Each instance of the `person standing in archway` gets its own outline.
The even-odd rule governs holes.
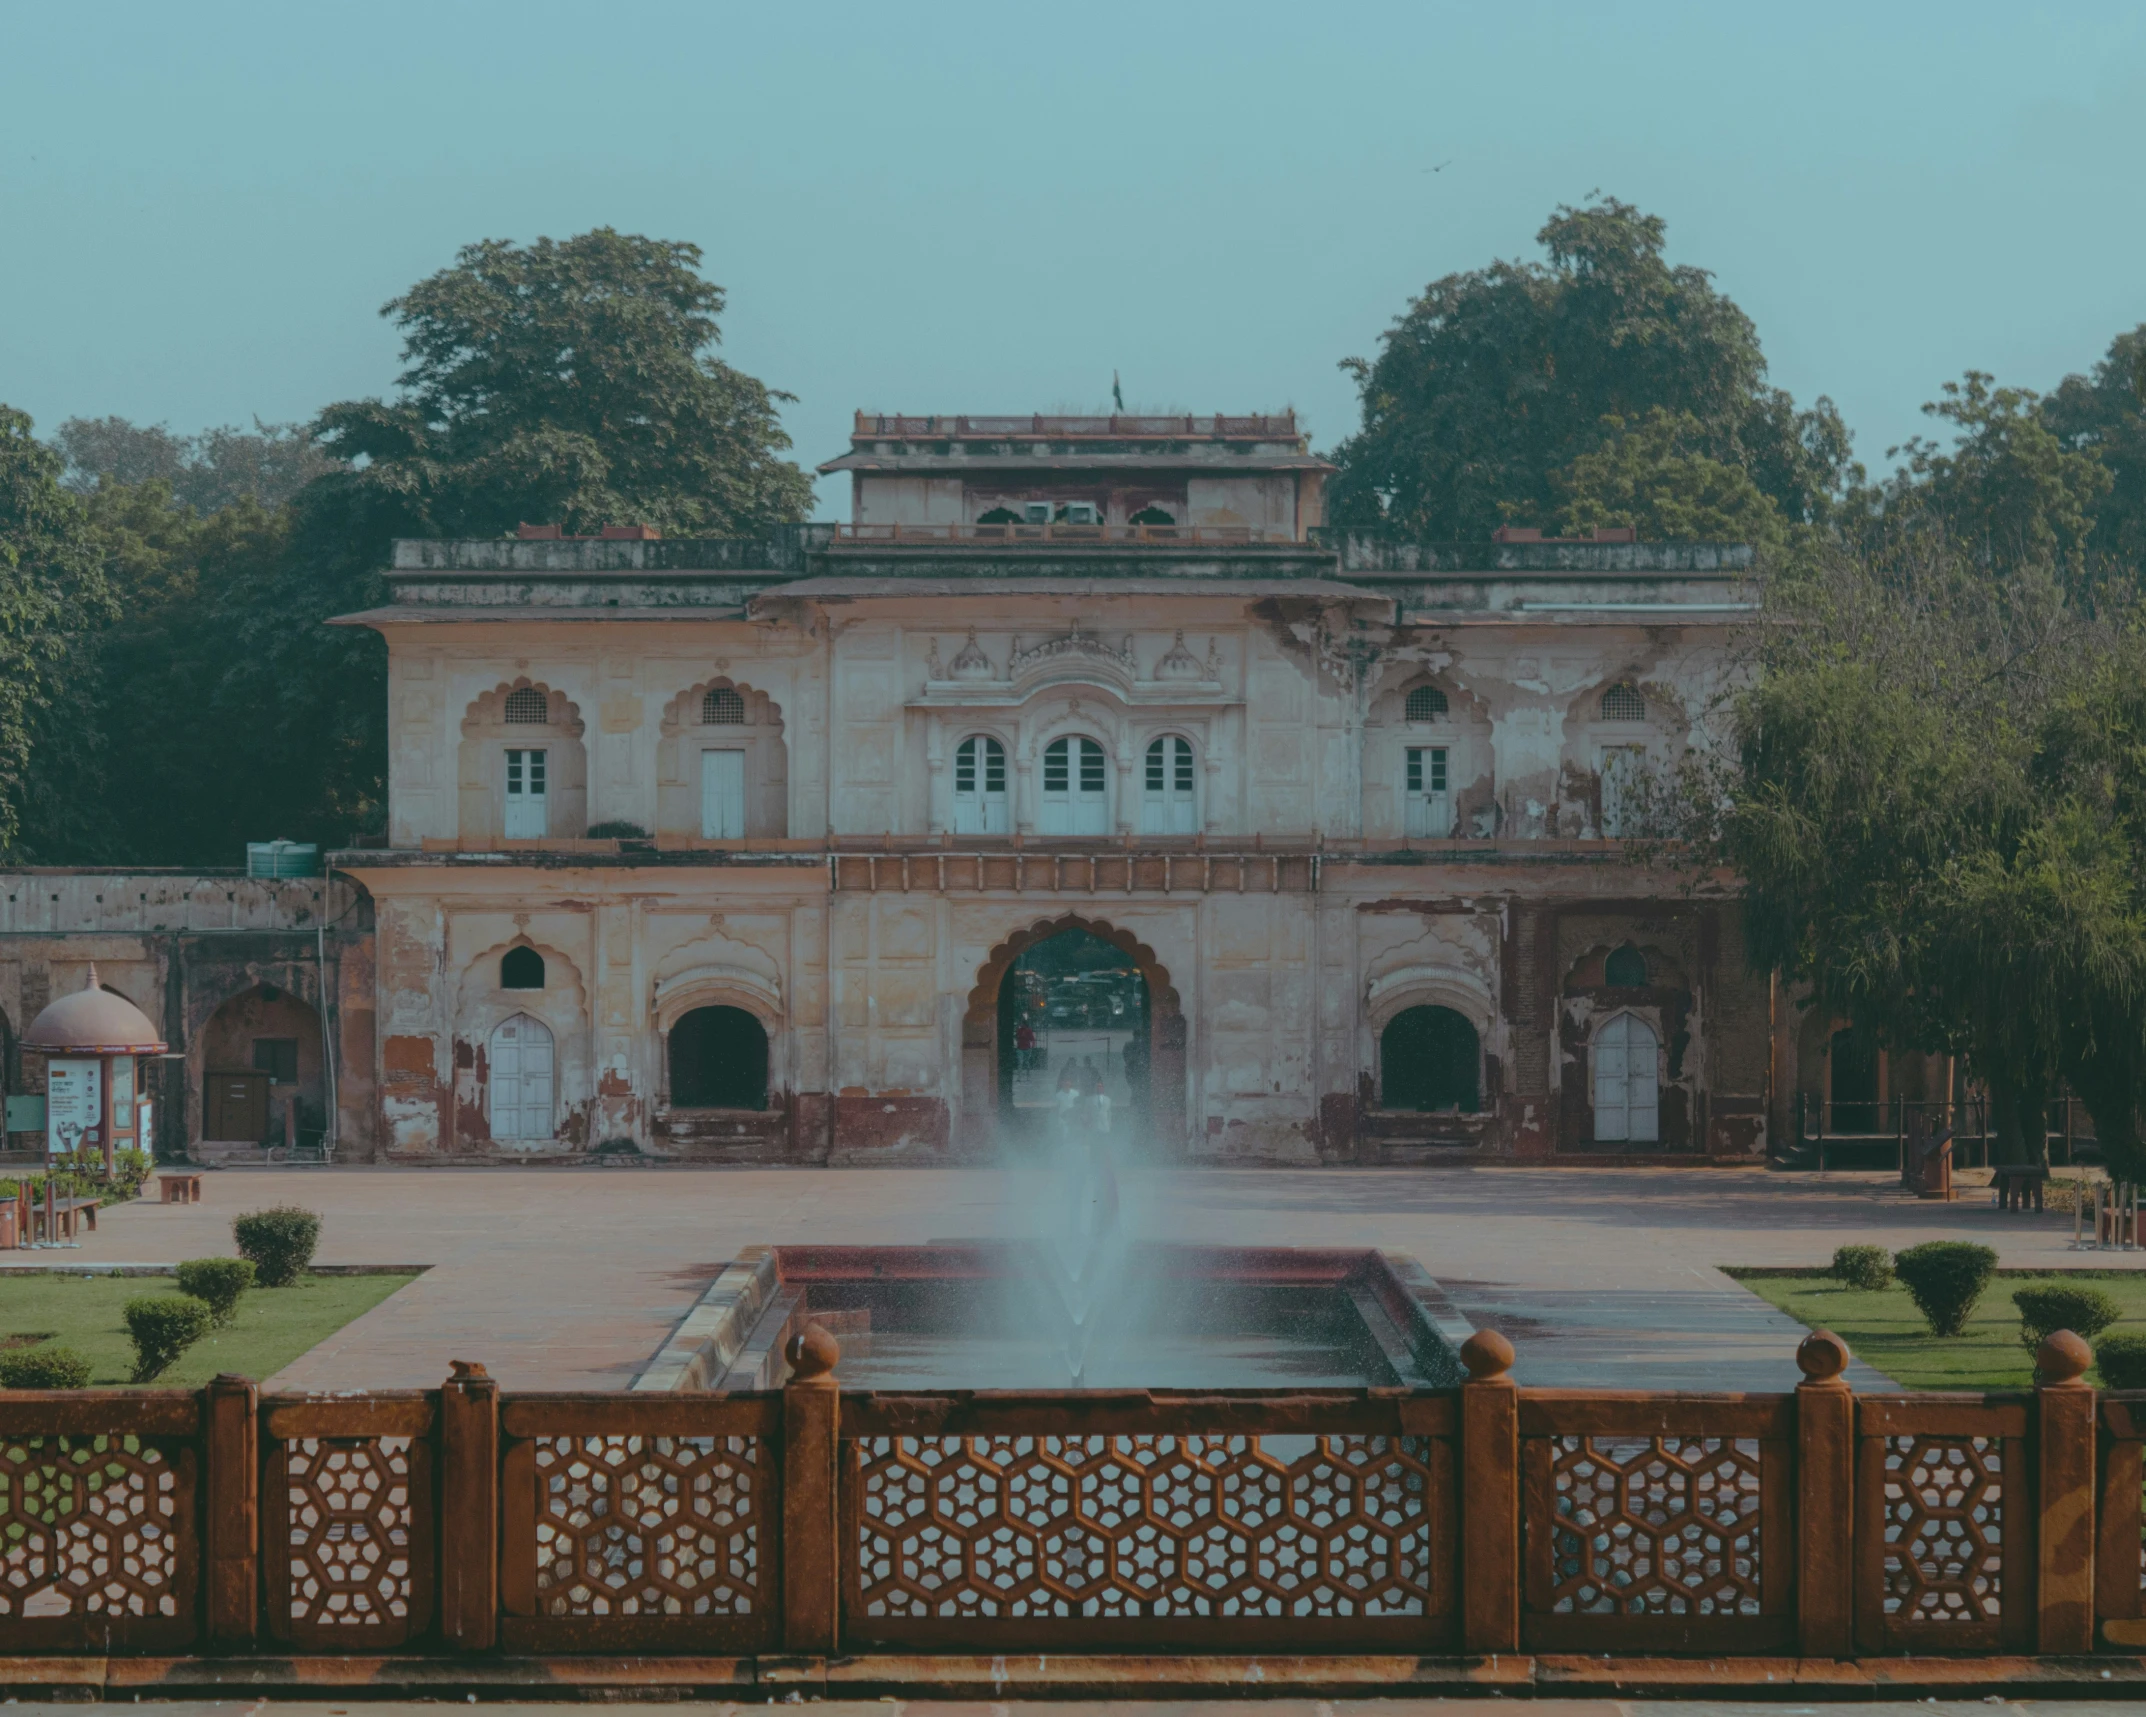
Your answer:
[[[1112,1104],[1104,1076],[1098,1072],[1092,1076],[1088,1103],[1091,1130],[1098,1137],[1107,1138],[1112,1132]]]

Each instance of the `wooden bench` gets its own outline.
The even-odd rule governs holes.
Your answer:
[[[2045,1186],[2050,1174],[2046,1168],[2026,1165],[1999,1165],[1992,1171],[1999,1209],[2025,1211],[2029,1208],[2028,1200],[2031,1194],[2031,1207],[2036,1213],[2044,1210]]]
[[[159,1172],[160,1203],[198,1203],[201,1198],[201,1176],[199,1172]]]
[[[49,1244],[65,1240],[77,1240],[84,1222],[92,1233],[96,1232],[99,1201],[93,1198],[55,1198],[49,1206],[41,1199],[32,1202],[32,1224],[35,1238]]]

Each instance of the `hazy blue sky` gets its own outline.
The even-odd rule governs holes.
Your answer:
[[[1324,447],[1354,426],[1354,393],[1335,361],[1364,352],[1428,279],[1533,249],[1546,212],[1600,188],[1668,218],[1672,259],[1705,265],[1757,321],[1777,382],[1838,400],[1868,460],[1922,425],[1917,406],[1970,365],[2039,388],[2093,362],[2115,332],[2146,319],[2146,7],[2136,4],[1465,5],[765,4],[133,4],[0,0],[0,396],[40,421],[113,412],[189,430],[224,420],[304,418],[326,401],[390,389],[398,344],[378,305],[479,237],[562,236],[600,223],[699,243],[729,295],[725,355],[799,398],[786,417],[807,464],[840,452],[851,408],[999,411],[1105,404],[1113,366],[1134,406],[1243,410],[1296,404]]]

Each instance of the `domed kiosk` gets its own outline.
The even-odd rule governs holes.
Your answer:
[[[50,1152],[100,1150],[109,1176],[116,1149],[151,1146],[150,1105],[136,1096],[142,1082],[136,1059],[163,1054],[168,1047],[148,1018],[125,997],[101,987],[92,964],[83,989],[51,1003],[37,1017],[21,1040],[20,1049],[47,1057],[47,1138]]]

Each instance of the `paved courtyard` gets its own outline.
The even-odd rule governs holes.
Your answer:
[[[317,1389],[431,1385],[459,1358],[481,1361],[510,1388],[624,1388],[729,1257],[753,1242],[911,1243],[1034,1232],[1028,1210],[1047,1193],[1040,1177],[988,1170],[418,1169],[357,1168],[212,1172],[198,1207],[138,1203],[110,1211],[79,1251],[0,1253],[0,1266],[166,1262],[230,1250],[230,1217],[268,1204],[300,1202],[325,1214],[321,1263],[426,1264],[429,1272],[277,1375],[277,1387]],[[1996,1246],[2005,1267],[2146,1266],[2146,1253],[2072,1254],[2070,1217],[1999,1213],[1978,1190],[1949,1206],[1912,1200],[1881,1176],[1778,1175],[1760,1171],[1606,1170],[1459,1167],[1416,1170],[1159,1171],[1129,1176],[1126,1216],[1137,1232],[1189,1242],[1371,1247],[1414,1254],[1476,1325],[1503,1329],[1518,1348],[1517,1377],[1533,1385],[1739,1390],[1791,1387],[1800,1327],[1719,1272],[1722,1265],[1819,1265],[1849,1241],[1900,1247],[1931,1238],[1973,1238]]]

